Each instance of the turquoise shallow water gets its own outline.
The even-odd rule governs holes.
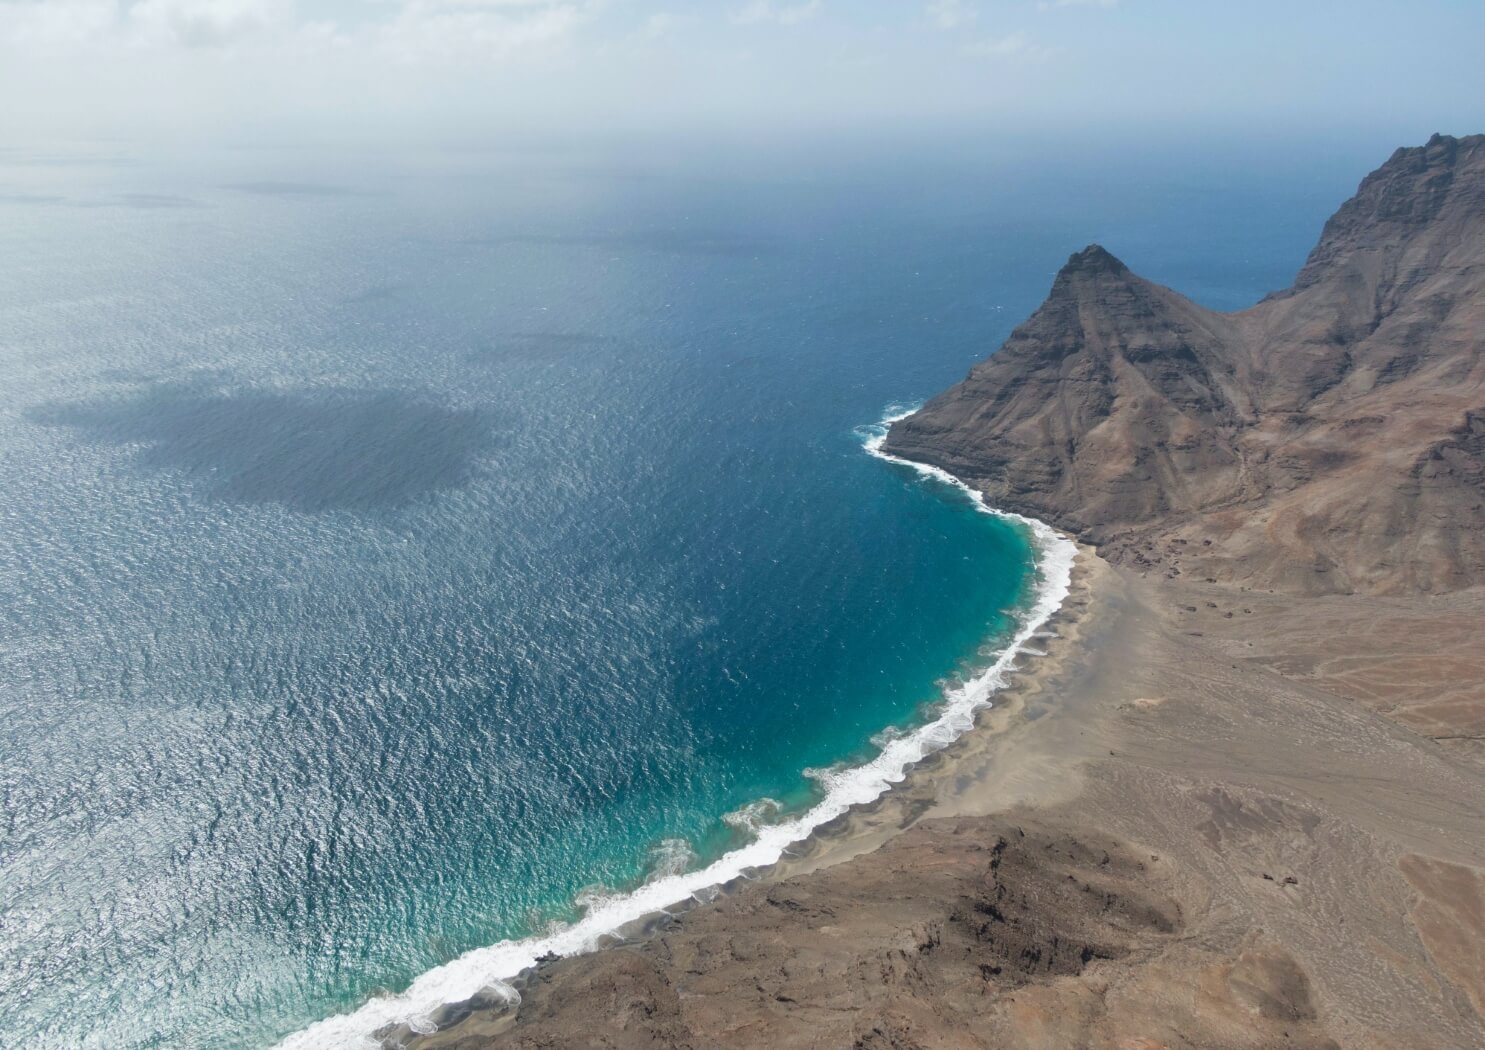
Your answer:
[[[0,1026],[17,1045],[106,1047],[264,1046],[478,947],[577,917],[587,900],[710,859],[819,796],[819,773],[872,756],[889,728],[918,724],[952,684],[989,660],[1029,594],[1026,532],[977,511],[961,493],[864,454],[862,424],[954,380],[1039,300],[1060,260],[1091,237],[1125,236],[1222,307],[1286,281],[1335,192],[1330,183],[1265,185],[1261,193],[1154,194],[1140,165],[1092,197],[1021,162],[958,158],[928,182],[911,163],[806,163],[792,156],[736,163],[476,153],[328,159],[259,151],[200,157],[120,154],[112,147],[83,157],[13,154],[0,164],[0,379],[0,804]],[[1165,249],[1196,223],[1239,244],[1257,244],[1242,208],[1270,216],[1272,246],[1204,269]],[[1159,197],[1174,212],[1164,225],[1135,224]]]

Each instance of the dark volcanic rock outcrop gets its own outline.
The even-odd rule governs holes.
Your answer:
[[[1165,866],[1113,839],[1049,832],[1024,823],[968,819],[924,823],[881,849],[871,866],[843,865],[774,885],[753,885],[640,944],[549,965],[536,973],[519,1014],[484,1032],[462,1025],[422,1045],[453,1050],[616,1050],[839,1047],[867,1050],[1088,1045],[1090,1031],[1106,1037],[1096,1045],[1142,1047],[1177,1045],[1336,1050],[1317,1018],[1307,977],[1282,950],[1262,947],[1226,964],[1199,1001],[1165,995],[1158,980],[1145,985],[1150,968],[1185,967],[1183,904],[1168,893]],[[1220,1010],[1242,1011],[1242,1029],[1235,1032]],[[1170,1043],[1134,1038],[1148,1034],[1164,1035]],[[1036,991],[1018,1004],[1015,994]]]
[[[983,486],[997,504],[1043,518],[1082,535],[1117,562],[1301,592],[1438,592],[1485,582],[1485,137],[1433,137],[1426,146],[1398,150],[1330,220],[1293,287],[1237,314],[1216,313],[1138,277],[1101,247],[1089,247],[1068,260],[1044,305],[961,383],[893,427],[885,447],[896,455],[935,464]]]

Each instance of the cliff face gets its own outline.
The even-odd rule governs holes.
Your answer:
[[[1100,247],[1090,247],[1070,258],[1041,308],[965,380],[893,427],[885,447],[894,454],[940,466],[983,486],[997,505],[1041,517],[1097,543],[1111,560],[1181,574],[1299,592],[1435,593],[1485,582],[1485,136],[1435,137],[1422,147],[1398,150],[1331,219],[1293,286],[1238,314],[1218,314],[1138,277]]]

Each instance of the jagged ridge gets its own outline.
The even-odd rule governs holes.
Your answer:
[[[1310,593],[1444,591],[1485,582],[1485,333],[1485,135],[1459,139],[1436,134],[1425,146],[1398,150],[1331,219],[1293,286],[1238,314],[1212,312],[1138,276],[1097,244],[1073,255],[1057,276],[1047,301],[961,383],[894,426],[886,444],[892,453],[941,466],[984,487],[996,502],[1076,531],[1117,561]]]

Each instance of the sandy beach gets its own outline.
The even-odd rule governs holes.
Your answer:
[[[1352,631],[1317,631],[1312,607],[1285,596],[1145,577],[1113,567],[1083,547],[1070,594],[1043,644],[972,732],[925,762],[884,798],[825,829],[796,857],[620,947],[544,965],[524,981],[521,1009],[481,1013],[411,1046],[940,1046],[1421,1046],[1478,1046],[1485,1042],[1485,878],[1485,792],[1470,730],[1485,709],[1482,691],[1454,695],[1446,712],[1409,702],[1428,667],[1458,683],[1460,667],[1437,663],[1451,646],[1455,661],[1482,659],[1456,643],[1482,621],[1485,596],[1476,591],[1429,599],[1331,598],[1326,618],[1351,617]],[[1002,842],[1016,860],[1014,878],[987,888],[982,855]],[[915,968],[910,996],[893,982],[867,978],[885,957]],[[855,1025],[868,1013],[892,1029],[864,1042]],[[1006,937],[976,930],[987,908],[1005,917]],[[1069,883],[1098,907],[1052,906]],[[978,1042],[960,1040],[970,1003]],[[1423,718],[1446,740],[1419,735]],[[966,940],[950,959],[944,943]]]

